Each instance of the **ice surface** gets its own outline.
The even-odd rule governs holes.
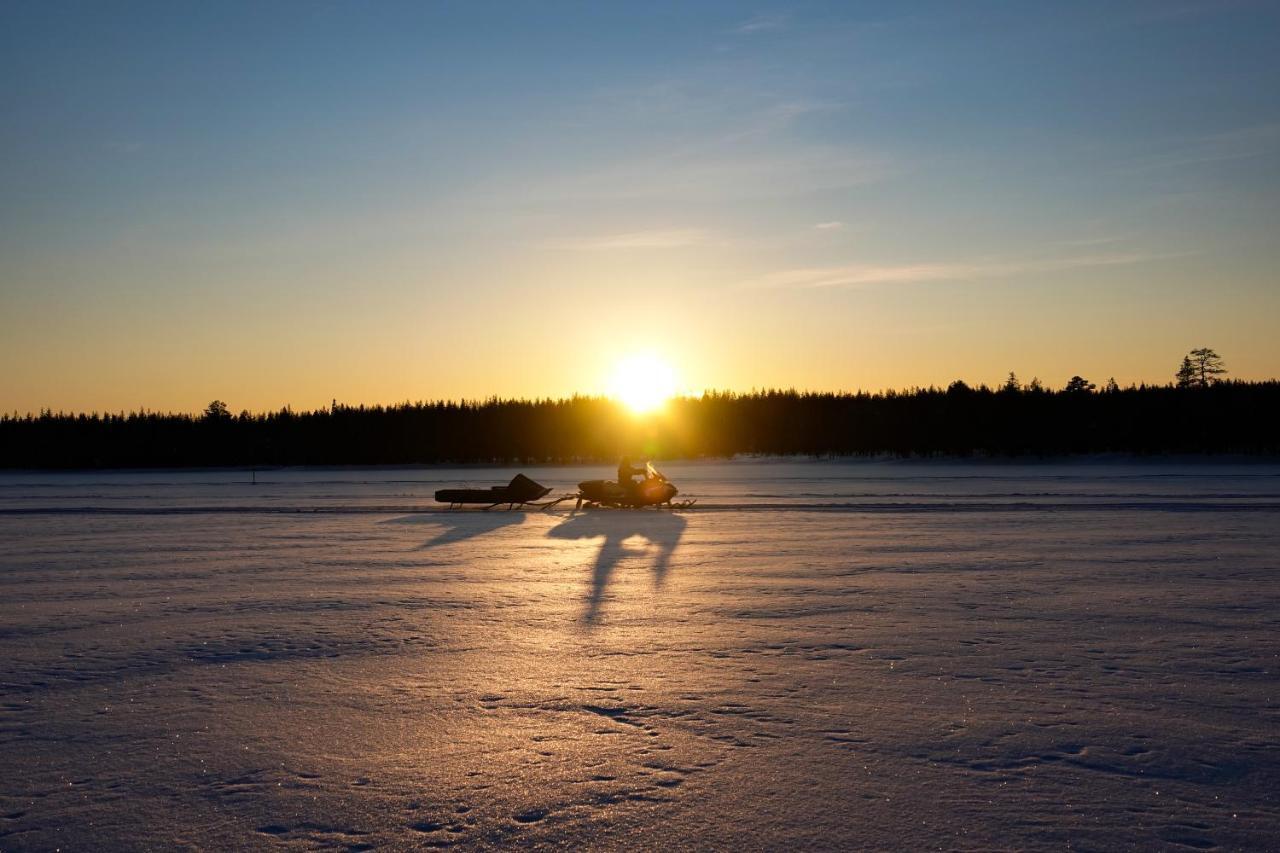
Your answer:
[[[250,472],[0,474],[0,850],[207,847],[605,846],[758,848],[1153,849],[1274,848],[1280,835],[1280,466],[1264,464],[820,462],[756,461],[667,465],[665,471],[699,505],[689,512],[436,512],[430,494],[444,485],[506,483],[514,469],[323,470]],[[560,492],[606,468],[529,468],[532,477]]]

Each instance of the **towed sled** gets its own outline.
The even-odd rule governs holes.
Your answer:
[[[449,504],[451,508],[466,505],[484,505],[489,509],[506,504],[511,508],[535,503],[548,495],[552,489],[543,486],[522,474],[517,474],[507,486],[496,486],[486,489],[448,489],[435,491],[435,501]]]

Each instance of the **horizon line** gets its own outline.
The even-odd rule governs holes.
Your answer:
[[[759,397],[779,395],[801,397],[872,397],[929,393],[946,393],[958,385],[967,391],[979,393],[1032,393],[1055,394],[1066,393],[1065,389],[1046,386],[1034,377],[1029,382],[1021,383],[1016,391],[1001,385],[973,384],[957,379],[945,385],[909,386],[900,388],[820,390],[791,387],[764,387],[741,391],[710,388],[701,391],[671,395],[658,409],[651,412],[630,414],[639,419],[659,416],[669,403],[694,402],[710,397],[727,398]],[[342,409],[368,410],[443,406],[470,407],[511,404],[554,405],[578,402],[604,402],[625,409],[626,405],[616,397],[602,393],[575,393],[569,396],[517,397],[490,396],[485,398],[474,397],[405,399],[387,403],[341,403],[335,397],[329,406],[295,409],[287,403],[277,408],[243,409],[236,413],[226,410],[229,417],[269,415],[287,412],[297,415],[310,415],[330,413]],[[9,421],[58,417],[91,417],[156,415],[165,417],[202,416],[216,403],[227,404],[216,397],[202,410],[162,410],[143,407],[132,410],[68,410],[46,407],[34,412],[0,411],[0,420]],[[1184,390],[1202,390],[1197,388],[1179,389],[1174,381],[1161,383],[1133,382],[1113,388],[1096,387],[1086,393],[1098,394],[1159,389]],[[1264,379],[1230,378],[1217,380],[1212,384],[1249,385],[1264,385],[1280,383],[1280,376]]]

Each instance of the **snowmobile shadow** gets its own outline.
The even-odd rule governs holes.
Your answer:
[[[485,535],[503,527],[522,524],[525,520],[525,513],[512,511],[494,512],[472,511],[433,513],[429,516],[407,516],[390,520],[394,523],[420,523],[436,525],[443,528],[432,538],[418,546],[413,550],[424,550]]]
[[[672,555],[682,537],[687,521],[675,513],[660,511],[589,511],[571,514],[567,519],[547,532],[548,537],[568,540],[604,538],[593,568],[592,581],[584,621],[590,624],[598,621],[601,602],[606,591],[613,570],[625,556],[635,556],[638,552],[623,545],[631,537],[641,537],[658,549],[653,564],[655,586],[662,586],[669,568]]]

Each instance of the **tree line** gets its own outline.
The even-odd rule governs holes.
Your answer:
[[[645,458],[727,457],[739,454],[802,455],[1059,455],[1113,452],[1139,454],[1200,453],[1280,453],[1280,381],[1232,382],[1210,372],[1198,372],[1169,385],[1120,387],[1112,380],[1101,388],[1077,375],[1061,390],[1046,389],[1037,379],[1023,385],[1013,374],[998,388],[965,384],[873,393],[819,393],[780,389],[673,399],[661,413],[638,419],[607,398],[417,402],[390,406],[334,405],[316,410],[233,414],[223,401],[215,401],[200,415],[155,413],[6,415],[0,418],[0,468],[175,467],[477,463],[529,464],[613,460],[624,454]]]

